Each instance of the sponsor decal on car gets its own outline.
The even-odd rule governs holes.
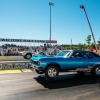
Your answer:
[[[90,71],[94,68],[92,66],[88,66],[88,71]]]
[[[77,68],[76,71],[80,71],[85,72],[83,71],[88,71],[88,68]]]

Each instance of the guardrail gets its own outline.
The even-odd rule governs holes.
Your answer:
[[[28,61],[26,58],[25,60],[23,56],[0,56],[0,61],[24,61],[22,60],[27,61]]]

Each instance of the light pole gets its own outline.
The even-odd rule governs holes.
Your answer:
[[[98,49],[96,43],[92,29],[87,15],[85,8],[83,5],[80,5],[80,8],[84,10],[86,16],[90,29],[94,42],[97,53],[98,53]]]
[[[51,6],[54,6],[54,3],[50,2],[49,1],[50,11],[50,47],[51,45]]]
[[[72,49],[72,37],[71,39],[70,50]]]

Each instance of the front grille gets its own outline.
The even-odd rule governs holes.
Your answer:
[[[31,62],[37,65],[39,65],[39,61],[36,61],[32,60]]]

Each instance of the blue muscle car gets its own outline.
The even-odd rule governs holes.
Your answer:
[[[31,68],[32,66],[38,74],[42,74],[44,73],[46,78],[50,80],[53,80],[57,78],[59,74],[59,72],[63,72],[74,71],[79,72],[77,73],[81,74],[88,71],[91,72],[92,75],[97,76],[98,76],[98,75],[100,72],[100,56],[94,53],[88,51],[78,50],[64,50],[60,52],[54,57],[35,57],[30,59],[31,63],[30,61]]]

